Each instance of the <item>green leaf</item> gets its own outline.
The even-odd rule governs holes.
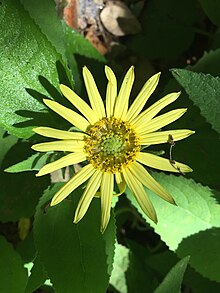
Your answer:
[[[172,58],[179,55],[187,49],[193,41],[194,35],[194,30],[193,25],[196,19],[195,15],[196,7],[196,2],[191,0],[181,0],[177,1],[173,0],[169,0],[165,1],[161,0],[155,1],[146,1],[140,19],[141,25],[143,29],[141,33],[131,37],[129,37],[127,44],[130,47],[137,53],[150,58]]]
[[[100,293],[105,292],[108,285],[108,266],[109,260],[106,254],[106,244],[105,240],[100,232],[100,204],[99,199],[93,199],[90,207],[84,218],[77,224],[73,224],[74,211],[76,207],[76,201],[82,193],[79,189],[73,194],[73,199],[69,198],[58,205],[53,207],[44,208],[55,193],[63,184],[56,184],[51,188],[46,190],[38,205],[34,223],[34,231],[36,247],[39,251],[39,255],[51,281],[57,293],[80,292],[95,292]],[[115,233],[110,236],[115,240]],[[112,225],[112,220],[108,225]],[[112,230],[110,226],[106,228]],[[105,233],[109,233],[107,229]],[[112,239],[110,243],[114,243]]]
[[[199,2],[201,5],[204,11],[208,17],[209,17],[212,22],[218,26],[220,26],[220,17],[219,13],[220,9],[220,2],[217,0],[199,0]]]
[[[66,49],[67,54],[70,58],[70,55],[77,54],[85,57],[94,59],[100,62],[106,62],[106,58],[97,51],[91,44],[91,43],[80,34],[69,27],[65,24],[63,24],[64,34],[65,35]]]
[[[192,103],[187,94],[183,91],[179,99],[174,103],[176,104],[169,107],[167,107],[165,112],[172,109],[175,105],[175,108],[187,108],[188,110],[182,117],[173,123],[172,123],[172,129],[184,129],[188,128],[194,130],[196,133],[188,138],[175,143],[175,146],[172,152],[173,158],[175,160],[183,162],[193,168],[193,172],[185,176],[188,177],[192,177],[196,181],[213,189],[220,190],[219,173],[219,163],[216,158],[220,157],[220,144],[219,135],[216,131],[212,129],[210,124],[206,122],[205,118],[201,114],[200,109]],[[163,95],[171,92],[180,90],[180,86],[173,77],[168,85]],[[168,154],[170,146],[164,145],[158,147],[165,149]],[[171,126],[167,126],[164,130],[170,130]]]
[[[194,292],[204,293],[211,292],[219,292],[220,290],[220,283],[217,283],[212,281],[198,273],[192,268],[188,266],[185,273],[183,282],[186,286],[191,288]],[[155,270],[156,274],[164,278],[167,271],[169,271],[175,264],[178,260],[178,259],[177,255],[173,252],[166,250],[167,251],[156,253],[157,254],[152,254],[146,261],[149,266]],[[190,259],[194,258],[194,255],[191,255]],[[189,254],[193,252],[188,250]],[[187,254],[187,250],[185,254],[186,256]],[[197,243],[195,247],[199,246],[197,245]],[[184,243],[184,239],[182,243]],[[181,248],[182,244],[180,244]]]
[[[0,78],[1,82],[0,93],[1,100],[0,115],[0,124],[12,134],[22,138],[27,138],[34,134],[30,131],[36,124],[34,120],[30,120],[33,116],[33,112],[37,112],[38,116],[45,106],[35,98],[28,94],[27,89],[46,95],[47,93],[39,81],[39,76],[42,76],[54,86],[58,88],[58,76],[56,68],[56,61],[61,59],[61,57],[26,12],[18,1],[14,0],[2,1],[0,8],[0,45],[2,54],[0,60]],[[26,121],[26,127],[15,127],[14,124],[20,123]],[[22,110],[22,114],[17,112]]]
[[[189,69],[195,72],[201,72],[206,74],[208,73],[214,76],[219,76],[220,72],[219,70],[220,64],[220,49],[216,49],[218,50],[212,50],[208,52],[205,52],[203,56],[199,59],[195,65],[191,66],[189,66]]]
[[[45,1],[43,0],[36,1],[32,0],[21,0],[21,2],[25,8],[29,13],[31,17],[35,20],[36,24],[40,27],[41,31],[46,35],[48,39],[62,56],[63,60],[67,61],[66,60],[66,54],[63,30],[62,26],[61,21],[56,10],[55,3],[54,1],[50,0]]]
[[[10,173],[15,173],[27,171],[31,171],[35,170],[37,171],[41,169],[47,162],[48,158],[48,154],[43,154],[36,153],[25,160],[20,162],[5,169],[4,171]]]
[[[10,149],[6,155],[4,160],[2,164],[2,169],[0,169],[0,183],[1,187],[0,198],[0,220],[4,222],[11,221],[16,221],[23,217],[32,217],[35,211],[36,206],[38,202],[39,198],[42,194],[44,189],[48,186],[49,182],[49,176],[44,176],[40,178],[36,178],[35,174],[31,173],[21,173],[13,174],[7,173],[3,171],[6,167],[6,166],[11,165],[28,154],[30,154],[30,144],[22,142],[19,142]]]
[[[72,29],[64,23],[63,24],[63,31],[65,38],[66,50],[66,54],[68,61],[68,63],[71,69],[74,76],[75,83],[75,87],[78,92],[81,92],[82,83],[81,76],[81,68],[79,73],[77,68],[80,68],[85,65],[89,66],[91,62],[92,64],[93,72],[94,74],[94,68],[97,68],[97,65],[101,64],[106,63],[106,61],[105,57],[100,54],[91,44],[91,43],[80,34]],[[77,55],[81,56],[82,58],[82,63],[84,64],[77,64]],[[104,65],[101,66],[104,68]]]
[[[168,203],[157,196],[150,191],[146,189],[146,191],[150,197],[157,213],[158,219],[158,223],[154,224],[142,211],[129,190],[126,191],[132,203],[147,222],[153,227],[155,231],[167,245],[172,250],[176,250],[178,246],[184,238],[197,233],[200,231],[208,229],[212,227],[220,227],[220,205],[217,204],[212,192],[208,187],[205,187],[198,183],[196,183],[191,179],[187,179],[182,176],[166,175],[162,173],[153,172],[153,177],[164,187],[170,192],[178,206],[175,206]]]
[[[34,262],[33,266],[31,270],[31,274],[29,277],[27,285],[25,289],[25,293],[31,293],[38,289],[41,285],[43,285],[47,278],[47,274],[41,262],[39,257],[37,256]]]
[[[51,43],[55,46],[56,50],[60,53],[65,61],[69,66],[74,77],[75,83],[76,88],[79,89],[81,84],[81,77],[78,71],[78,67],[75,58],[75,54],[89,58],[91,58],[101,62],[106,62],[106,60],[91,44],[91,43],[80,34],[68,26],[62,21],[59,18],[56,10],[54,1],[50,0],[44,1],[45,0],[40,0],[36,2],[35,0],[22,0],[22,2],[25,7]]]
[[[6,135],[8,136],[4,137],[5,132],[1,127],[0,129],[0,166],[1,168],[1,163],[5,155],[10,148],[17,142],[17,138],[11,135]]]
[[[125,272],[127,271],[129,264],[129,249],[124,246],[120,244],[116,243],[115,246],[115,252],[114,259],[113,268],[110,279],[110,284],[115,288],[121,293],[127,293],[127,288]]]
[[[190,98],[194,103],[194,104],[200,108],[201,113],[212,126],[213,129],[219,133],[220,133],[220,98],[219,100],[220,92],[220,78],[216,77],[216,78],[208,74],[198,73],[193,72],[183,69],[172,69],[172,73],[176,80],[183,86]]]
[[[181,285],[183,278],[183,276],[190,258],[191,257],[187,256],[186,257],[180,260],[170,271],[166,276],[162,283],[161,283],[155,291],[155,293],[166,293],[168,292],[177,293],[181,292]]]
[[[33,235],[33,231],[30,231],[26,238],[18,243],[16,246],[16,250],[20,255],[24,262],[24,263],[28,263],[33,261],[35,259],[36,255],[36,249],[34,243]]]
[[[126,272],[126,278],[127,282],[128,292],[144,292],[148,287],[148,292],[154,292],[155,284],[155,277],[154,272],[147,264],[146,266],[146,262],[150,254],[150,250],[148,248],[141,245],[133,241],[131,241],[127,240],[129,249],[130,250],[129,261],[129,267],[127,271]]]
[[[220,273],[219,275],[220,267],[220,255],[219,251],[220,235],[220,228],[216,229],[211,229],[204,231],[200,231],[200,232],[185,239],[183,241],[178,248],[177,253],[180,257],[190,254],[191,256],[190,261],[190,265],[198,272],[204,276],[212,280],[220,282]]]
[[[110,277],[113,267],[113,263],[115,251],[115,241],[116,241],[115,237],[112,236],[117,234],[116,233],[115,216],[113,210],[112,212],[108,226],[108,228],[103,235],[103,239],[105,240],[106,249],[105,249],[107,257],[108,273]],[[113,206],[112,207],[113,209]]]
[[[24,267],[20,257],[14,250],[12,247],[12,245],[8,243],[5,239],[5,238],[0,235],[0,249],[1,253],[0,262],[0,268],[1,272],[0,281],[0,292],[8,292],[19,293],[24,292],[25,287],[27,282],[27,271]]]

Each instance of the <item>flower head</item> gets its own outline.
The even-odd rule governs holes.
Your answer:
[[[109,221],[112,198],[115,194],[114,189],[114,182],[116,182],[121,194],[127,185],[132,192],[142,209],[150,219],[157,223],[156,212],[143,186],[146,187],[168,202],[174,203],[172,196],[151,176],[144,166],[171,172],[189,172],[193,170],[188,166],[178,162],[169,160],[145,151],[146,146],[170,142],[170,137],[175,141],[182,140],[195,132],[185,129],[165,131],[158,131],[163,127],[178,119],[185,113],[187,109],[176,109],[155,117],[161,110],[179,97],[180,92],[171,93],[162,98],[147,109],[141,112],[146,102],[154,91],[159,81],[160,73],[155,74],[147,81],[134,101],[129,108],[129,98],[134,80],[134,66],[130,68],[125,76],[118,94],[116,78],[112,70],[106,65],[105,71],[108,82],[106,92],[106,107],[105,107],[92,75],[86,67],[83,68],[83,76],[91,107],[73,91],[65,85],[60,85],[61,93],[80,111],[81,115],[66,107],[52,100],[45,99],[44,101],[47,106],[80,130],[78,131],[65,131],[47,127],[34,128],[34,132],[46,137],[58,139],[54,141],[36,144],[31,147],[35,150],[41,152],[56,151],[69,152],[65,156],[51,163],[46,164],[36,175],[41,176],[71,165],[86,161],[88,163],[78,171],[54,196],[51,202],[52,206],[58,204],[80,185],[87,181],[86,187],[76,209],[74,220],[75,224],[81,220],[87,211],[94,196],[99,195],[101,200],[101,232],[105,230]]]

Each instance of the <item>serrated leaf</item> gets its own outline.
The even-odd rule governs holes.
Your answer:
[[[56,10],[55,3],[53,0],[46,0],[48,1],[41,0],[37,1],[31,0],[21,0],[21,2],[30,15],[35,21],[42,31],[47,37],[48,39],[62,56],[66,62],[65,45],[63,31],[61,21]]]
[[[5,169],[4,171],[10,173],[15,173],[27,171],[33,171],[33,170],[37,171],[41,169],[46,163],[48,158],[48,154],[41,154],[37,153],[29,157],[25,160],[20,162]]]
[[[54,45],[56,49],[62,56],[66,63],[68,63],[75,81],[75,88],[80,89],[81,79],[78,69],[77,63],[75,59],[75,54],[78,54],[87,58],[91,58],[101,62],[106,62],[106,59],[92,46],[90,42],[86,39],[79,33],[75,31],[71,28],[67,26],[65,22],[61,21],[59,17],[55,8],[55,4],[53,0],[44,1],[44,0],[37,1],[33,0],[22,0],[22,2],[25,7],[29,12],[31,16],[35,21],[41,29],[43,33],[47,36],[48,40]]]
[[[220,189],[219,178],[219,162],[216,158],[220,158],[220,141],[218,132],[212,129],[211,124],[209,124],[201,114],[200,110],[197,106],[193,105],[193,102],[189,99],[188,95],[183,92],[180,97],[175,103],[176,108],[183,108],[187,107],[188,111],[178,120],[171,124],[173,129],[189,128],[195,131],[195,134],[184,140],[177,142],[172,152],[173,158],[174,160],[181,161],[192,167],[193,171],[190,175],[195,181],[199,182],[202,184],[218,190]],[[180,90],[180,86],[174,78],[170,82],[164,94],[165,94],[171,91]],[[164,145],[159,147],[162,148],[169,152],[169,146]],[[169,130],[171,126],[169,126],[163,130]]]
[[[5,238],[0,235],[0,249],[1,253],[0,262],[0,268],[1,272],[0,279],[0,292],[8,292],[19,293],[24,292],[25,287],[27,282],[27,271],[24,267],[22,261],[20,257],[14,250],[12,247],[12,245],[8,243],[5,239]]]
[[[60,188],[62,184],[56,184],[51,188],[46,190],[38,205],[34,223],[34,233],[36,246],[39,251],[39,255],[53,285],[57,293],[80,292],[105,292],[108,285],[108,265],[109,261],[106,254],[106,245],[105,240],[100,232],[100,206],[99,199],[94,199],[85,217],[77,224],[73,224],[74,211],[76,207],[76,200],[81,194],[80,188],[73,194],[73,199],[69,198],[56,206],[44,208],[56,191]],[[114,234],[110,236],[114,239]],[[108,225],[108,229],[112,230]]]
[[[211,76],[212,75],[207,74],[191,72],[191,71],[183,69],[172,69],[172,73],[175,78],[183,87],[195,105],[199,107],[201,111],[201,113],[212,126],[213,129],[219,133],[220,133],[220,98],[219,100],[220,92],[220,78]]]
[[[194,269],[205,277],[215,281],[220,282],[220,273],[219,275],[220,267],[220,255],[219,251],[220,235],[220,229],[219,228],[215,229],[210,229],[205,231],[201,231],[198,233],[187,238],[182,241],[177,250],[178,256],[182,257],[188,254],[192,255],[190,259],[190,264]]]
[[[219,26],[220,26],[220,17],[219,13],[220,9],[220,2],[217,0],[212,1],[208,0],[199,0],[199,2],[201,5],[203,9],[206,14],[210,19],[213,23]]]
[[[115,220],[115,216],[113,211],[111,211],[111,215],[109,225],[108,223],[108,228],[104,234],[103,233],[103,238],[105,241],[106,249],[105,249],[107,257],[108,273],[110,277],[113,267],[113,263],[115,251],[115,244],[116,238],[112,236],[115,235],[116,235],[116,229]],[[112,207],[113,209],[113,206]]]
[[[113,268],[110,279],[110,284],[115,288],[121,293],[127,293],[127,288],[125,272],[127,271],[129,264],[129,249],[124,246],[120,244],[116,243],[115,246],[115,252],[114,259]]]
[[[176,250],[178,246],[184,238],[197,233],[200,231],[209,229],[212,227],[220,227],[220,205],[217,204],[212,192],[208,187],[205,187],[191,179],[187,179],[182,176],[177,177],[173,175],[166,175],[163,173],[159,173],[153,172],[153,177],[164,187],[170,192],[178,206],[171,205],[154,194],[150,191],[146,189],[146,191],[149,195],[156,210],[158,218],[158,223],[154,224],[142,211],[129,190],[126,191],[132,203],[138,210],[146,221],[153,227],[155,231],[168,246],[172,250]]]
[[[39,112],[46,108],[42,103],[28,94],[27,89],[43,94],[48,94],[40,83],[38,79],[40,75],[50,82],[54,86],[58,88],[58,76],[55,64],[57,60],[61,60],[61,56],[57,53],[53,47],[18,1],[13,0],[2,1],[0,8],[0,45],[1,49],[0,62],[0,78],[1,82],[0,93],[1,100],[0,115],[0,124],[12,134],[22,138],[27,138],[34,134],[31,130],[35,124],[29,125],[26,127],[15,127],[14,124],[30,120],[27,116],[27,113]],[[21,110],[26,113],[22,116],[16,113]]]
[[[165,293],[169,292],[176,293],[180,293],[181,291],[181,285],[185,271],[189,261],[190,257],[188,256],[186,256],[186,257],[180,260],[170,271],[166,276],[162,283],[156,288],[155,293]]]

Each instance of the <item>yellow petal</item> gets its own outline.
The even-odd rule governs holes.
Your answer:
[[[84,216],[87,211],[92,200],[95,195],[96,191],[99,189],[101,182],[102,172],[98,170],[96,170],[94,174],[93,174],[88,182],[85,190],[81,198],[80,199],[75,213],[74,222],[75,223],[79,222]]]
[[[88,136],[85,133],[75,132],[60,130],[48,127],[38,127],[31,130],[35,131],[34,132],[43,136],[52,138],[61,139],[66,139],[79,140],[83,140],[85,136]]]
[[[140,92],[136,98],[135,99],[128,111],[125,118],[127,121],[131,121],[137,117],[137,116],[141,111],[149,98],[156,88],[158,84],[161,73],[160,71],[159,73],[158,73],[154,75],[149,79],[147,81],[142,88]]]
[[[163,143],[167,143],[169,140],[169,136],[171,135],[174,141],[178,141],[183,139],[195,133],[195,131],[190,130],[186,129],[183,129],[179,130],[174,130],[155,132],[141,135],[140,137],[141,141],[141,145],[151,145]]]
[[[143,187],[143,186],[132,174],[127,167],[123,170],[123,174],[126,182],[129,188],[132,192],[134,196],[144,213],[152,220],[156,223],[157,223],[157,217],[155,209]]]
[[[88,121],[80,115],[72,110],[68,108],[63,106],[55,101],[44,99],[44,102],[48,107],[61,116],[72,124],[78,128],[83,131],[86,131],[87,127],[90,125]]]
[[[60,89],[63,95],[79,110],[86,118],[90,123],[91,124],[93,124],[98,121],[98,118],[96,114],[95,113],[86,102],[82,99],[72,90],[68,87],[66,86],[61,84],[60,87]]]
[[[118,173],[115,173],[115,179],[118,186],[120,192],[113,195],[115,196],[119,196],[123,193],[125,192],[126,187],[126,183],[120,172],[116,172]]]
[[[38,176],[42,176],[63,168],[67,166],[68,166],[79,163],[86,160],[86,156],[85,153],[71,153],[51,163],[46,164],[45,166],[41,168],[41,170],[35,175]]]
[[[91,177],[96,170],[95,171],[94,167],[90,164],[84,167],[79,171],[55,194],[51,202],[51,206],[53,206],[61,202],[62,201],[72,192],[79,186],[82,184]]]
[[[169,160],[158,156],[153,154],[141,152],[137,155],[136,160],[139,162],[147,166],[164,171],[175,172],[179,173],[180,172],[185,173],[194,171],[190,168],[190,167],[184,164],[174,161],[173,163]]]
[[[118,96],[116,100],[114,112],[114,117],[124,119],[126,115],[128,108],[129,99],[130,95],[134,80],[134,66],[131,66],[127,73],[126,74],[122,83]]]
[[[173,102],[180,96],[180,92],[173,92],[175,93],[171,93],[162,98],[144,111],[137,117],[131,121],[130,121],[133,125],[137,127],[140,125],[149,121],[155,116],[165,107]]]
[[[100,119],[106,116],[105,114],[105,110],[103,102],[99,92],[97,88],[96,84],[92,75],[86,66],[84,66],[83,69],[83,76],[89,99],[91,104],[92,108],[99,119]]]
[[[137,162],[135,162],[131,164],[129,168],[132,174],[144,185],[149,189],[155,193],[163,199],[173,204],[175,204],[175,203],[171,195],[154,179],[147,171],[144,167]]]
[[[48,142],[36,144],[31,147],[33,150],[41,152],[56,151],[61,151],[78,152],[82,152],[82,150],[84,147],[84,141],[70,140],[62,140],[60,141]]]
[[[105,70],[106,76],[108,80],[108,82],[106,92],[106,107],[107,117],[109,117],[113,116],[113,112],[117,95],[117,81],[113,71],[112,71],[110,67],[106,66],[105,65]]]
[[[105,230],[108,224],[110,218],[111,204],[113,194],[114,182],[114,175],[111,173],[105,173],[107,172],[103,173],[101,184],[101,232],[103,233]]]
[[[173,122],[181,117],[181,116],[188,110],[184,108],[182,109],[178,109],[170,111],[155,118],[143,124],[138,126],[135,130],[141,135],[145,134],[146,133],[150,133],[156,131],[165,126]]]

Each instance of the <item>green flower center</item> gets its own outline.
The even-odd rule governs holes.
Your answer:
[[[101,148],[104,154],[105,153],[107,155],[115,155],[120,152],[123,148],[123,140],[119,138],[120,137],[116,134],[110,134],[108,137],[104,136],[102,137]]]
[[[109,118],[104,118],[100,120],[90,127],[87,132],[88,136],[84,138],[85,142],[84,152],[85,151],[87,155],[87,160],[97,169],[99,169],[105,172],[111,172],[113,173],[120,172],[123,167],[128,165],[135,160],[137,154],[140,150],[140,140],[136,133],[133,129],[129,123],[113,117]]]

